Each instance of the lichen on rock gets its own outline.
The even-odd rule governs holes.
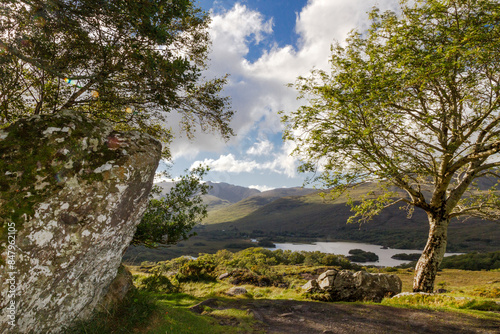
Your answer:
[[[11,301],[7,284],[1,285],[0,312],[0,333],[7,329],[14,333],[56,333],[73,320],[89,316],[116,275],[123,253],[128,246],[145,209],[154,176],[161,154],[161,144],[150,136],[137,132],[116,132],[108,122],[96,120],[72,111],[65,111],[54,115],[35,116],[21,120],[0,131],[0,274],[2,281],[11,276],[16,279],[15,327],[9,327],[6,306]],[[16,247],[7,247],[13,239]],[[15,252],[15,258],[8,257]]]

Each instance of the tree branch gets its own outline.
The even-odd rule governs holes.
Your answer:
[[[13,55],[26,62],[53,75],[62,79],[67,78],[71,80],[77,80],[92,79],[97,76],[68,76],[58,71],[47,65],[41,60],[36,59],[23,55],[20,51],[15,48],[8,45],[0,39],[0,48],[2,48]]]

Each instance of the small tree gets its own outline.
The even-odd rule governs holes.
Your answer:
[[[225,139],[233,134],[228,125],[233,113],[228,107],[228,99],[219,95],[226,78],[202,81],[201,73],[205,66],[209,44],[208,24],[209,16],[189,0],[137,0],[133,1],[105,0],[2,0],[0,6],[0,127],[6,126],[19,118],[34,114],[55,113],[63,109],[77,110],[96,118],[107,119],[123,130],[133,129],[146,132],[167,143],[172,138],[166,116],[171,112],[179,112],[182,116],[182,127],[189,136],[193,134],[197,124],[204,130],[218,130]],[[169,156],[168,145],[164,145],[164,155]]]
[[[460,216],[475,216],[492,220],[500,218],[500,202],[495,182],[489,190],[474,184],[478,179],[490,176],[489,181],[495,181],[499,178],[500,154],[500,7],[497,1],[485,0],[412,1],[402,0],[401,15],[391,12],[380,13],[376,8],[370,14],[372,24],[367,33],[351,32],[345,48],[338,44],[332,46],[331,73],[315,70],[309,78],[299,77],[296,86],[309,103],[282,119],[287,125],[284,138],[297,142],[296,154],[303,158],[302,170],[322,171],[318,178],[338,192],[364,182],[375,181],[386,187],[390,185],[400,188],[404,192],[386,191],[380,196],[366,196],[362,202],[354,205],[355,219],[368,220],[385,208],[396,203],[406,202],[411,211],[415,206],[427,212],[430,229],[427,243],[416,267],[413,290],[429,292],[433,290],[436,273],[445,253],[447,238],[447,229],[451,219]]]
[[[151,192],[150,197],[146,211],[141,221],[138,226],[132,241],[132,245],[143,245],[147,247],[152,248],[174,244],[195,235],[195,233],[190,233],[194,226],[207,216],[207,211],[201,196],[207,194],[210,185],[201,182],[202,177],[206,174],[207,170],[200,167],[192,170],[188,175],[183,176],[175,184],[166,195],[160,198],[154,198],[161,194],[161,189],[158,187]]]

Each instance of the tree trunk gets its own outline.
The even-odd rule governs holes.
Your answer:
[[[432,217],[429,217],[429,221],[430,227],[428,241],[422,254],[416,265],[413,287],[413,292],[433,292],[435,279],[439,266],[443,259],[445,253],[447,242],[447,230],[449,223],[449,219],[436,219]]]

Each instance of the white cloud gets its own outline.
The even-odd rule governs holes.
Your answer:
[[[245,59],[252,45],[258,44],[272,36],[272,19],[266,19],[263,15],[240,4],[236,4],[233,8],[213,16],[210,28],[212,40],[209,69],[206,73],[207,77],[219,77],[227,72],[231,75],[224,94],[232,97],[232,107],[236,112],[231,125],[237,136],[226,143],[211,134],[203,134],[198,132],[194,141],[189,143],[184,137],[173,142],[172,151],[174,158],[182,156],[193,158],[201,151],[210,151],[220,154],[219,158],[205,160],[215,169],[237,173],[245,171],[267,170],[276,171],[291,177],[295,176],[296,160],[285,155],[291,151],[289,143],[271,154],[274,159],[263,163],[239,158],[227,153],[233,148],[238,146],[251,133],[257,133],[257,138],[265,137],[265,133],[278,133],[283,129],[278,114],[280,110],[289,111],[296,110],[302,101],[296,101],[297,92],[285,85],[295,81],[299,75],[306,75],[314,68],[329,69],[328,61],[330,57],[330,45],[336,41],[344,41],[349,31],[354,28],[367,29],[369,21],[367,13],[376,4],[381,10],[396,9],[398,0],[309,0],[307,4],[297,16],[296,31],[300,38],[297,48],[290,46],[279,47],[275,45],[264,51],[260,58],[252,63]],[[247,151],[248,155],[259,156],[264,154],[266,142],[260,141]],[[269,146],[270,150],[279,148]]]
[[[257,156],[270,154],[274,150],[274,146],[270,141],[266,140],[263,140],[256,143],[251,147],[248,149],[246,153],[250,155],[257,155]]]
[[[262,192],[271,190],[275,189],[274,187],[270,187],[263,185],[251,185],[247,187],[250,188],[256,189]]]
[[[254,160],[239,160],[232,154],[220,155],[218,159],[205,159],[202,161],[195,161],[190,168],[192,169],[200,165],[208,166],[211,171],[231,173],[252,173],[258,171],[270,171],[276,173],[285,175],[291,178],[296,176],[297,162],[296,158],[289,155],[294,144],[289,143],[285,143],[280,152],[272,154],[272,160],[262,162],[258,162]]]
[[[254,161],[248,160],[245,161],[236,159],[232,153],[227,155],[222,155],[217,159],[206,159],[202,161],[197,161],[192,164],[190,168],[193,168],[200,165],[205,165],[209,167],[212,171],[221,172],[241,173],[242,172],[253,172],[257,169],[262,169],[262,166],[258,163]]]

